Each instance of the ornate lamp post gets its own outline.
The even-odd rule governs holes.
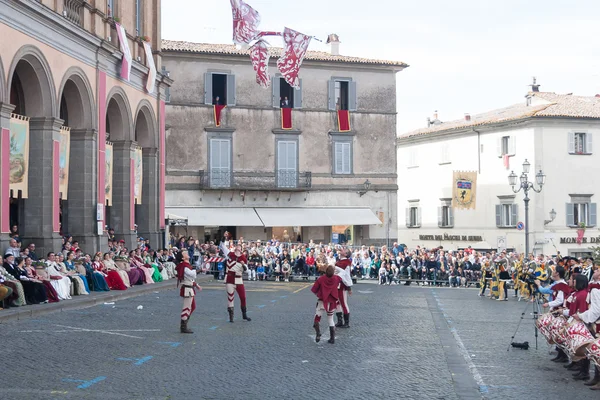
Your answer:
[[[512,171],[508,177],[509,183],[514,193],[517,193],[523,189],[524,194],[525,212],[525,257],[529,257],[529,203],[530,199],[529,196],[529,191],[532,190],[537,193],[541,193],[546,177],[540,168],[539,172],[535,175],[535,180],[539,189],[536,189],[535,184],[529,181],[530,164],[526,159],[523,164],[523,172],[519,177]],[[516,181],[518,177],[519,182]]]

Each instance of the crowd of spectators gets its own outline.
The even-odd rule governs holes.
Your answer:
[[[135,249],[126,249],[124,240],[117,240],[112,229],[108,229],[108,252],[91,254],[81,249],[77,240],[68,235],[64,236],[60,250],[42,255],[36,252],[36,245],[32,242],[24,246],[19,236],[17,226],[12,226],[9,245],[0,255],[0,304],[3,308],[69,300],[74,296],[86,295],[94,291],[126,290],[135,285],[151,284],[174,278],[178,248],[153,250],[149,241],[139,236]]]
[[[492,256],[473,251],[471,248],[455,251],[446,251],[441,247],[430,249],[423,249],[419,246],[411,250],[405,246],[394,242],[391,248],[385,246],[347,246],[335,244],[314,243],[311,239],[310,243],[289,243],[281,241],[247,241],[241,238],[237,241],[224,242],[226,249],[212,242],[197,246],[194,260],[196,265],[212,271],[218,277],[222,279],[224,274],[224,260],[214,262],[207,265],[205,260],[225,257],[225,253],[239,243],[248,260],[248,280],[261,280],[270,279],[287,281],[294,278],[307,279],[317,275],[317,265],[320,261],[333,266],[340,255],[341,251],[347,249],[351,250],[352,275],[355,280],[378,280],[380,284],[396,285],[402,281],[407,285],[416,280],[420,285],[445,284],[456,287],[474,285],[481,277],[482,259]],[[177,244],[185,243],[185,237],[173,242]]]

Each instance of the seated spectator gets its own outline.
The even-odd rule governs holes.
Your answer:
[[[51,281],[51,283],[57,293],[60,300],[72,299],[71,298],[72,283],[69,278],[61,273],[61,267],[56,263],[55,252],[50,252],[47,256],[48,258],[45,263],[46,263],[46,272]]]
[[[49,302],[51,303],[60,301],[58,295],[51,283],[49,278],[42,273],[43,272],[38,273],[38,272],[33,264],[33,260],[30,258],[25,258],[25,270],[27,271],[27,275],[32,281],[36,281],[41,283],[45,286],[46,290],[46,294]]]
[[[115,287],[116,290],[124,290],[120,284],[119,279],[115,278],[117,276],[109,271],[115,271],[119,277],[125,288],[138,284],[143,284],[143,272],[137,268],[132,268],[129,260],[120,256],[118,261],[113,260],[111,253],[105,253],[103,256],[101,272],[106,276],[108,285],[112,289],[111,285]],[[118,262],[124,266],[121,268],[116,264]]]
[[[16,258],[10,254],[5,254],[3,266],[5,270],[17,280],[21,282],[25,294],[26,304],[39,304],[48,302],[45,286],[40,282],[30,280],[24,267],[25,263],[24,259],[20,257]]]
[[[10,239],[9,244],[9,249],[8,247],[4,253],[5,254],[12,254],[14,258],[20,257],[21,250],[19,245],[17,241],[14,239]]]
[[[14,307],[22,306],[26,305],[25,293],[22,285],[20,281],[10,274],[8,272],[3,266],[4,265],[2,256],[0,259],[0,283],[12,289],[12,293],[8,299],[8,305]]]
[[[29,258],[30,258],[35,262],[39,261],[39,257],[37,255],[35,251],[36,247],[34,243],[30,243],[27,248],[28,248],[29,252]]]
[[[0,278],[0,302],[3,302],[5,299],[10,298],[13,292],[11,288],[3,285],[3,281],[1,277]],[[3,310],[2,306],[1,308],[0,306],[0,310]]]
[[[155,282],[152,278],[152,275],[155,271],[150,267],[145,266],[138,249],[136,250],[131,250],[129,254],[129,259],[131,268],[137,268],[142,274],[143,282],[147,284],[151,284]]]
[[[381,263],[380,262],[380,267],[378,271],[379,285],[382,285],[386,283],[387,276],[388,274],[386,269],[386,265],[385,261]]]
[[[65,257],[60,253],[59,256],[58,264],[64,267],[63,271],[73,280],[77,286],[77,292],[81,295],[85,295],[89,294],[89,287],[86,275],[79,272],[76,267],[74,261],[75,254],[70,250]],[[71,243],[67,242],[69,249]]]
[[[122,275],[119,271],[114,262],[110,257],[109,253],[104,253],[104,262],[101,262],[101,253],[96,253],[92,265],[93,269],[101,273],[105,280],[106,285],[112,290],[125,290],[129,287],[125,283]],[[127,278],[129,276],[124,271],[122,271]]]
[[[86,275],[90,289],[94,291],[109,291],[110,289],[102,272],[102,264],[98,261],[100,261],[101,253],[97,253],[94,258],[94,262],[92,262],[90,255],[86,254],[83,259],[83,266],[86,271]]]

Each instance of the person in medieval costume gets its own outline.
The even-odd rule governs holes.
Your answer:
[[[344,249],[340,252],[340,256],[335,264],[335,271],[336,275],[339,275],[342,281],[339,290],[339,303],[336,310],[337,322],[336,327],[345,328],[349,328],[349,320],[350,314],[348,304],[348,295],[351,295],[351,288],[353,284],[351,274],[351,262],[350,258],[351,254],[350,250]]]
[[[328,343],[335,344],[335,326],[333,314],[336,309],[339,302],[339,287],[342,282],[340,276],[334,274],[335,270],[333,266],[328,266],[325,274],[319,277],[315,282],[311,290],[318,298],[313,326],[316,333],[315,341],[318,343],[321,337],[320,327],[320,323],[322,315],[327,315],[330,337]]]
[[[178,281],[178,286],[181,285],[180,291],[180,295],[183,299],[183,306],[181,314],[180,332],[190,334],[194,332],[187,327],[191,315],[194,311],[196,307],[195,300],[195,289],[203,290],[196,282],[197,273],[193,266],[189,262],[189,253],[185,251],[180,253],[181,261],[176,267],[176,273]]]
[[[597,337],[600,332],[600,267],[596,266],[596,269],[593,270],[592,277],[588,286],[589,293],[586,299],[589,305],[588,309],[586,311],[577,313],[574,317],[577,320],[586,323],[588,327],[592,327],[591,333]],[[600,364],[598,364],[598,357],[592,357],[592,361],[594,364],[594,378],[584,384],[590,387],[591,390],[600,390]]]
[[[228,253],[226,268],[226,288],[228,299],[228,306],[227,310],[229,315],[229,322],[234,322],[234,304],[235,292],[237,291],[240,300],[243,319],[250,322],[252,320],[247,316],[246,299],[245,289],[243,281],[243,272],[247,270],[247,258],[242,252],[242,247],[238,244],[233,251]]]

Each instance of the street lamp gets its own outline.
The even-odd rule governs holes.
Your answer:
[[[371,186],[371,182],[367,179],[363,184],[364,190],[359,191],[357,192],[359,195],[361,197],[368,192]]]
[[[536,189],[535,184],[529,181],[528,175],[530,170],[531,165],[526,159],[522,165],[523,171],[519,178],[519,186],[517,187],[517,175],[512,171],[508,178],[509,184],[515,194],[522,190],[524,193],[525,213],[525,256],[529,257],[529,200],[530,202],[529,191],[532,190],[537,193],[541,193],[546,177],[540,168],[539,172],[535,175],[537,185],[540,189]],[[556,217],[556,213],[553,209],[550,213],[552,219]],[[552,217],[553,213],[555,217]]]

